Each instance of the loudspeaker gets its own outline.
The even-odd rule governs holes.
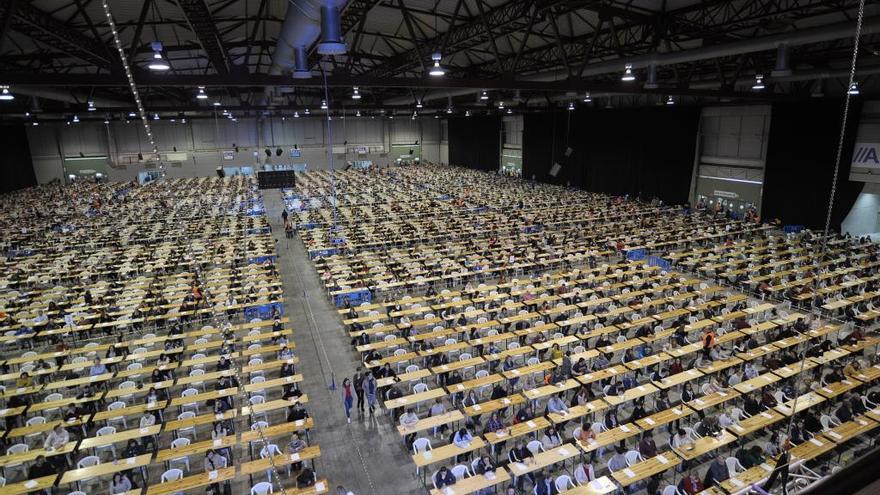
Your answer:
[[[224,167],[217,167],[216,172],[217,176],[221,178],[224,178],[225,176],[225,172],[223,168]]]
[[[562,166],[557,162],[558,163],[554,163],[549,172],[550,176],[555,178],[561,170]]]
[[[281,156],[283,154],[283,150],[281,148],[277,148],[276,151],[276,156]]]
[[[574,150],[570,147],[567,147],[564,153],[565,157],[570,157],[573,151]]]
[[[270,149],[266,148],[264,151],[267,156],[267,157],[271,157],[272,154]]]

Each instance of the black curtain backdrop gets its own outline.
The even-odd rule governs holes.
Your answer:
[[[824,229],[825,220],[841,126],[844,104],[843,99],[773,103],[772,108],[762,204],[762,216],[765,220],[780,219],[785,225],[803,225],[812,229]],[[862,104],[860,99],[852,99],[850,107],[838,177],[836,200],[832,211],[831,230],[839,230],[841,223],[851,209],[863,187],[863,183],[849,181],[850,166]]]
[[[580,187],[590,191],[647,198],[658,197],[668,203],[681,204],[687,202],[693,168],[700,109],[696,107],[664,107],[658,108],[561,110],[552,113],[528,114],[524,116],[523,148],[523,176],[541,181]],[[563,167],[555,178],[549,174],[555,161]]]
[[[499,143],[501,127],[501,118],[496,116],[473,116],[453,118],[448,121],[448,132],[449,164],[481,170],[492,171],[499,169],[500,164],[500,152]]]
[[[25,127],[21,124],[16,125],[6,125],[0,126],[0,150],[2,150],[2,180],[0,180],[0,193],[12,191],[36,185],[36,180]]]

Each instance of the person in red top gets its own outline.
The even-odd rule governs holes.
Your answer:
[[[679,484],[678,489],[689,495],[695,495],[700,492],[704,489],[703,485],[699,478],[692,469],[685,478],[683,478]]]
[[[711,360],[711,356],[710,354],[712,349],[715,345],[716,341],[716,337],[714,332],[710,329],[705,329],[702,339],[703,347],[703,359],[707,360]]]

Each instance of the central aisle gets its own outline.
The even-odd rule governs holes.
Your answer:
[[[355,372],[359,361],[344,332],[338,315],[330,303],[299,239],[285,239],[281,217],[283,204],[279,190],[263,190],[262,194],[268,219],[278,244],[277,249],[279,256],[277,265],[285,288],[285,314],[290,317],[296,339],[301,371],[307,378],[302,387],[310,399],[308,409],[316,424],[311,433],[312,442],[321,445],[321,456],[316,470],[328,479],[333,494],[337,485],[342,485],[356,495],[420,495],[425,493],[415,475],[411,459],[404,454],[401,438],[386,419],[379,421],[368,416],[360,417],[353,411],[352,424],[347,424],[341,400],[341,384],[344,377],[351,377]],[[337,386],[335,391],[328,389],[334,375]]]

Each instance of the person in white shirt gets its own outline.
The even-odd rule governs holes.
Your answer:
[[[568,408],[565,403],[560,396],[560,394],[552,396],[548,403],[547,407],[548,413],[557,413],[568,412]]]
[[[61,424],[57,424],[46,438],[44,442],[44,448],[56,450],[64,447],[68,443],[70,442],[70,437],[68,432]]]
[[[406,446],[411,446],[415,438],[416,434],[415,432],[410,432],[410,429],[416,426],[419,422],[419,418],[415,413],[413,408],[408,408],[405,413],[401,415],[399,421],[402,427],[408,432],[405,438]]]

